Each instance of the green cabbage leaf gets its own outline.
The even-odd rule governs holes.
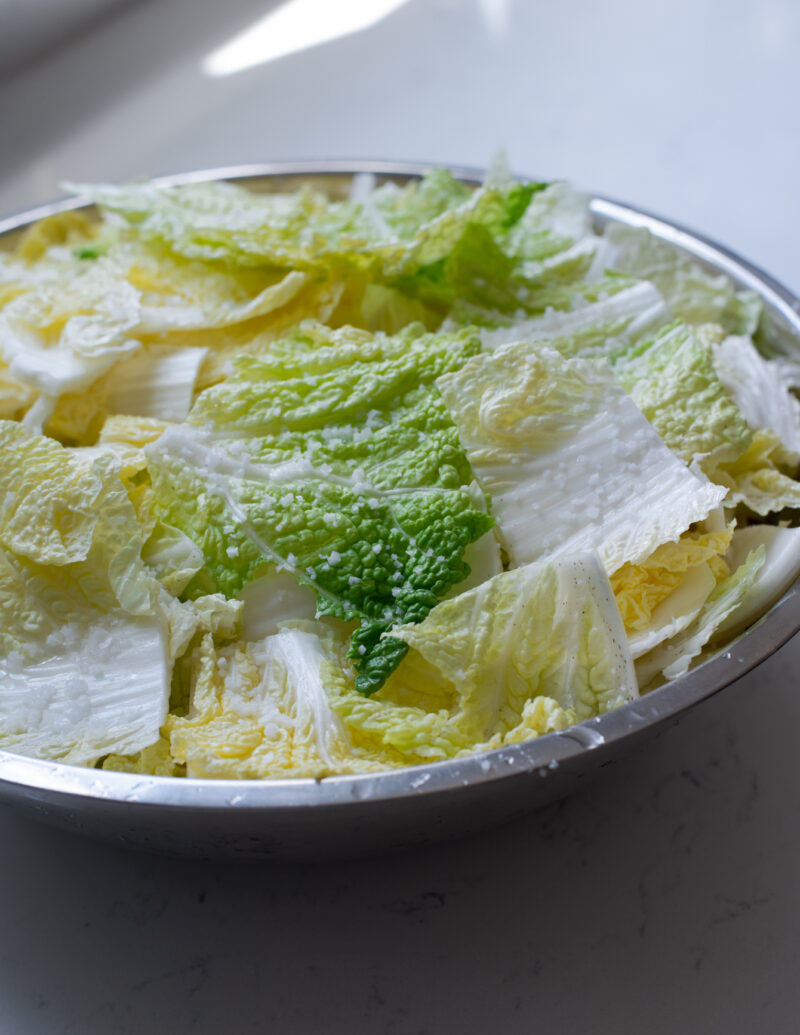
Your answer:
[[[470,466],[459,443],[456,428],[433,383],[441,375],[458,367],[481,348],[476,333],[428,334],[414,327],[394,337],[306,324],[261,358],[241,358],[232,377],[200,394],[186,425],[174,425],[146,449],[157,517],[190,538],[203,551],[204,565],[184,591],[188,597],[218,591],[233,597],[269,569],[286,570],[315,592],[318,613],[360,623],[351,643],[359,690],[368,694],[378,688],[406,651],[404,643],[382,635],[399,622],[418,621],[456,584],[469,575],[464,550],[493,526],[483,500],[475,500]]]

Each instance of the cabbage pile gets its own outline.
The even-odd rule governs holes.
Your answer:
[[[82,765],[169,776],[259,778],[379,771],[485,751],[555,731],[606,712],[683,673],[716,643],[754,621],[800,571],[800,543],[791,512],[800,506],[800,369],[765,349],[759,299],[641,230],[614,225],[596,233],[586,197],[565,183],[518,183],[498,165],[475,190],[440,168],[405,186],[357,177],[348,200],[333,200],[308,187],[291,194],[260,194],[226,183],[72,187],[97,205],[99,220],[69,211],[32,225],[0,260],[0,746],[15,752]]]

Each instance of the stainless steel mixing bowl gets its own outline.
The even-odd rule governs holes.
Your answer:
[[[566,794],[600,767],[614,761],[699,702],[727,686],[768,657],[800,629],[800,580],[796,581],[765,616],[740,636],[682,677],[613,712],[558,733],[481,755],[375,775],[253,781],[220,781],[147,777],[75,767],[0,752],[0,799],[51,823],[119,843],[186,854],[282,858],[341,856],[422,843],[507,820]],[[764,300],[768,340],[777,352],[800,358],[800,300],[753,265],[705,238],[634,208],[598,197],[590,203],[598,228],[610,221],[640,226],[689,253],[711,269],[726,273],[740,287],[756,290]],[[236,167],[165,178],[158,182],[173,184],[212,179],[233,179],[255,190],[288,190],[308,181],[338,197],[346,193],[355,173],[373,173],[378,181],[404,182],[425,172],[424,165],[377,162],[317,162]],[[0,222],[0,245],[9,245],[22,228],[47,214],[83,206],[79,199],[46,206]],[[477,182],[482,174],[475,169],[452,170],[468,182]]]

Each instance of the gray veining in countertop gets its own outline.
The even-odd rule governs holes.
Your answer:
[[[148,1031],[413,1033],[506,1031],[701,1032],[792,1031],[800,934],[798,893],[800,788],[795,769],[800,706],[793,677],[800,660],[800,640],[794,641],[754,673],[685,717],[682,723],[572,797],[507,828],[427,850],[365,861],[297,866],[189,861],[127,853],[49,830],[4,811],[0,816],[0,1008],[3,1031],[91,1035]]]
[[[800,780],[797,775],[799,638],[755,672],[685,717],[683,722],[570,798],[508,828],[413,853],[368,861],[297,866],[187,861],[133,854],[47,829],[0,809],[0,1035],[119,1035],[169,1032],[367,1035],[482,1035],[486,1033],[795,1033],[800,1005]],[[520,0],[406,0],[369,28],[223,78],[205,74],[203,60],[279,3],[264,0],[141,0],[0,86],[0,215],[50,199],[61,179],[109,179],[280,158],[377,157],[484,164],[500,144],[520,172],[559,176],[662,213],[721,240],[800,290],[797,97],[800,92],[800,6],[793,0],[676,0],[652,3]]]

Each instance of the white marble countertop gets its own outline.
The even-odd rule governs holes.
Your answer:
[[[431,849],[365,862],[305,865],[228,864],[150,857],[80,840],[0,808],[0,1031],[22,1035],[166,1032],[389,1033],[393,1035],[543,1031],[635,1033],[797,1031],[800,938],[800,781],[796,775],[799,640],[578,794],[508,828]],[[620,0],[528,4],[522,0],[423,0],[284,4],[259,53],[303,42],[292,29],[291,7],[305,35],[353,25],[359,8],[382,18],[362,30],[223,76],[206,73],[245,54],[217,49],[278,5],[260,0],[153,0],[128,6],[83,37],[0,85],[0,215],[52,198],[61,179],[111,179],[282,158],[376,157],[483,165],[500,145],[520,172],[565,178],[673,217],[719,239],[800,291],[797,110],[800,9],[792,0],[689,0],[637,5]]]

